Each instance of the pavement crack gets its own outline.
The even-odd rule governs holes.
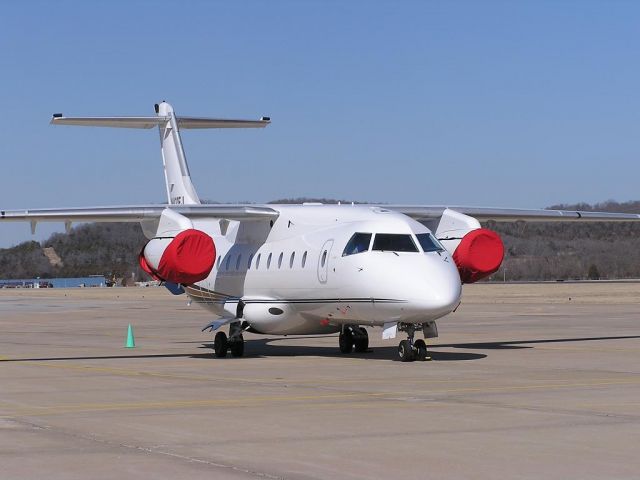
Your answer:
[[[223,469],[258,478],[273,480],[288,480],[287,477],[259,471],[245,467],[176,453],[166,450],[161,450],[156,447],[168,448],[167,445],[153,447],[149,447],[121,442],[117,442],[92,435],[82,434],[49,425],[43,425],[25,419],[13,418],[12,421],[17,424],[30,428],[48,431],[54,434],[63,436],[77,440],[90,441],[102,445],[130,450],[145,454],[154,455],[160,455],[182,461],[204,465],[220,469]]]
[[[580,410],[563,408],[513,404],[494,402],[458,397],[449,397],[445,401],[465,405],[472,405],[481,407],[498,408],[523,411],[528,411],[540,413],[579,416],[593,418],[606,418],[627,423],[629,422],[636,423],[640,422],[640,417],[634,415],[610,413],[611,412],[598,412],[591,410]]]
[[[120,446],[126,448],[133,449],[150,454],[158,454],[190,462],[203,464],[214,467],[226,469],[260,478],[264,478],[276,480],[287,480],[286,477],[279,476],[270,474],[265,472],[261,472],[243,467],[217,462],[211,460],[183,455],[168,451],[159,450],[152,448],[129,444],[119,443]]]

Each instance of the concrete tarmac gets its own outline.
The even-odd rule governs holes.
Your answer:
[[[0,290],[0,479],[34,478],[71,479],[155,478],[286,479],[457,478],[633,479],[640,477],[640,283],[594,284],[486,285],[465,286],[464,302],[457,312],[439,322],[440,338],[429,342],[433,361],[407,364],[396,360],[397,340],[381,341],[381,329],[370,329],[371,353],[343,355],[338,352],[337,337],[263,337],[247,334],[246,358],[213,359],[209,346],[213,336],[199,330],[212,319],[206,311],[160,289]],[[137,348],[123,348],[128,323],[134,326]]]

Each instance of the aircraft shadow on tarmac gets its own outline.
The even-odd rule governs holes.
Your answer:
[[[280,344],[274,339],[260,339],[246,342],[244,358],[261,357],[296,357],[311,356],[345,358],[361,358],[379,360],[397,360],[397,346],[390,346],[370,348],[367,352],[359,353],[344,354],[339,351],[338,347],[324,346],[286,345]],[[478,360],[486,357],[485,354],[466,352],[441,352],[430,350],[429,355],[433,360],[448,361]],[[200,348],[210,350],[214,347],[209,343],[203,343]],[[203,355],[197,354],[192,357],[202,357]],[[207,358],[212,354],[205,354]]]
[[[279,339],[260,339],[247,341],[244,358],[282,356],[280,357],[313,356],[347,358],[361,358],[381,360],[397,359],[396,346],[380,347],[373,348],[364,353],[354,353],[347,355],[340,353],[337,347],[328,347],[296,345],[285,345],[277,344]],[[486,358],[487,354],[468,352],[446,352],[438,351],[439,348],[476,349],[481,350],[535,348],[535,344],[575,342],[584,342],[608,340],[640,339],[640,335],[626,336],[587,337],[494,342],[484,342],[431,345],[429,351],[432,359],[438,361],[453,361],[476,360]],[[208,353],[137,354],[92,356],[20,358],[16,359],[0,359],[0,364],[7,363],[42,361],[98,360],[123,359],[178,358],[210,359],[213,357],[212,344],[199,342],[175,342],[179,343],[201,343],[200,349],[206,349]],[[288,337],[289,340],[297,337]]]
[[[441,344],[435,345],[436,348],[443,347],[465,349],[491,349],[520,349],[535,348],[535,344],[557,343],[574,342],[600,341],[605,340],[640,339],[638,335],[630,336],[617,336],[595,337],[562,338],[556,339],[542,339],[530,340],[497,342],[478,342],[454,344]]]

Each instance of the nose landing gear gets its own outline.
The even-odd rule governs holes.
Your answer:
[[[398,348],[398,353],[399,357],[402,362],[407,362],[415,360],[422,361],[432,360],[428,353],[426,344],[423,339],[419,339],[414,342],[414,335],[416,330],[422,330],[423,326],[420,324],[410,324],[398,323],[398,330],[407,332],[408,339],[400,341]]]

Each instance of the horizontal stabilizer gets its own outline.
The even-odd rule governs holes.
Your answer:
[[[190,117],[184,117],[178,116],[176,117],[179,128],[184,129],[196,129],[219,128],[265,128],[270,122],[270,117],[263,117],[259,120],[220,119],[212,118]]]
[[[60,114],[54,114],[50,123],[54,125],[94,126],[99,127],[133,128],[148,129],[162,125],[169,121],[169,116],[150,116],[128,117],[65,117]]]
[[[149,116],[127,117],[66,117],[61,114],[54,114],[50,123],[56,125],[90,126],[101,127],[130,128],[149,129],[166,124],[170,120],[170,116]],[[177,116],[176,121],[180,129],[203,129],[236,128],[265,128],[270,122],[270,118],[264,116],[259,120],[249,120],[227,119],[192,117],[181,117]]]

